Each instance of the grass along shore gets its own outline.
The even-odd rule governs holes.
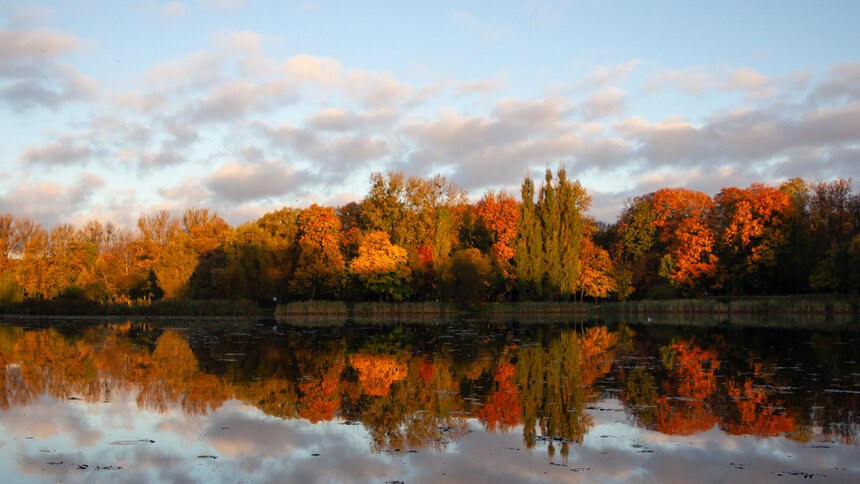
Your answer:
[[[460,307],[453,303],[433,302],[399,302],[298,301],[263,308],[253,301],[209,300],[144,302],[129,304],[106,304],[82,299],[30,301],[0,306],[0,314],[14,315],[143,316],[191,316],[258,317],[289,320],[306,319],[341,319],[428,320],[484,319],[491,321],[586,321],[595,319],[632,321],[693,320],[721,322],[759,319],[766,316],[773,320],[836,320],[850,323],[860,322],[860,296],[806,295],[736,298],[720,297],[668,300],[651,300],[616,302],[551,302],[485,303],[470,307]]]
[[[809,295],[805,296],[785,296],[730,298],[721,297],[693,299],[629,301],[621,302],[552,302],[484,303],[467,309],[450,303],[424,302],[384,303],[376,302],[349,303],[341,301],[306,301],[286,303],[278,306],[274,315],[279,318],[289,318],[309,316],[327,316],[351,318],[377,317],[382,318],[443,319],[469,318],[502,321],[540,318],[576,320],[601,319],[647,320],[662,319],[686,319],[692,317],[721,321],[766,316],[786,316],[817,319],[834,317],[846,321],[860,321],[860,296]]]

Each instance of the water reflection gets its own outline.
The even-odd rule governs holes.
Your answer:
[[[104,468],[147,469],[148,473],[230,468],[224,459],[239,459],[245,471],[271,477],[285,471],[272,468],[276,459],[311,459],[322,453],[355,460],[354,465],[325,471],[333,480],[356,481],[399,478],[375,468],[395,456],[407,456],[401,470],[424,481],[428,468],[450,477],[431,456],[459,455],[507,466],[507,480],[556,478],[535,469],[551,464],[553,472],[594,472],[614,451],[648,459],[678,451],[668,443],[677,443],[688,451],[719,447],[728,461],[721,465],[744,471],[772,460],[774,473],[828,468],[829,478],[860,477],[852,464],[859,456],[856,439],[860,368],[855,360],[860,344],[855,333],[796,330],[582,325],[489,325],[485,323],[309,328],[247,323],[197,323],[174,328],[131,322],[122,324],[65,323],[47,327],[0,326],[0,422],[7,432],[0,446],[0,466],[15,473],[74,478],[89,449],[101,456]],[[631,475],[603,474],[606,479],[658,480],[656,462],[606,463]],[[736,462],[743,446],[758,452],[753,463]],[[467,467],[483,480],[497,472],[472,463]],[[810,454],[780,471],[784,455]],[[193,449],[192,464],[177,458],[176,449]],[[731,440],[753,436],[759,444]],[[528,469],[510,467],[525,458]],[[829,455],[825,463],[809,452]],[[288,480],[302,480],[293,468]],[[720,453],[697,457],[704,462]],[[525,451],[529,457],[511,457]]]

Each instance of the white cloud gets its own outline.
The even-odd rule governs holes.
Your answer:
[[[30,28],[42,23],[52,16],[52,10],[35,4],[23,4],[12,7],[5,6],[7,11],[9,25],[18,28]]]
[[[679,88],[688,94],[697,95],[714,88],[718,81],[717,77],[702,67],[696,67],[679,70],[670,70],[652,77],[645,87],[646,90],[654,91],[671,88]]]
[[[339,84],[343,71],[342,64],[338,60],[327,58],[322,58],[310,55],[298,55],[290,58],[285,64],[284,68],[289,75],[299,80],[313,83],[323,86],[333,86]]]
[[[842,101],[855,102],[860,101],[860,61],[850,61],[832,66],[829,70],[827,78],[816,86],[811,95],[814,101]]]
[[[73,214],[88,209],[88,202],[96,191],[106,186],[106,181],[98,175],[91,173],[80,173],[76,181],[69,185],[64,185],[49,181],[37,181],[33,182],[19,181],[7,194],[0,196],[0,211],[14,213],[18,216],[24,216],[31,217],[47,226],[52,226]]]
[[[309,128],[325,131],[361,131],[388,126],[394,122],[398,116],[397,111],[390,109],[368,110],[356,113],[345,109],[338,109],[330,108],[319,111],[310,118],[307,123]]]
[[[641,64],[641,59],[634,59],[628,62],[609,66],[598,66],[577,86],[583,89],[603,89],[620,84],[625,82],[632,71]]]
[[[80,43],[75,37],[50,30],[41,29],[37,30],[0,30],[0,74],[11,68],[9,64],[17,62],[24,62],[36,59],[44,59],[56,57],[71,51],[79,47]]]
[[[234,121],[241,118],[250,111],[262,109],[271,109],[279,106],[286,102],[293,94],[292,86],[285,82],[272,82],[259,85],[241,81],[236,81],[217,85],[195,106],[190,114],[190,119],[196,122],[225,121]]]
[[[24,161],[31,163],[38,163],[62,165],[71,165],[86,161],[93,155],[93,150],[87,145],[83,144],[78,140],[71,136],[64,136],[59,140],[40,147],[27,147],[24,154]]]
[[[320,89],[337,89],[345,93],[353,100],[357,101],[370,108],[376,108],[393,107],[408,100],[412,90],[402,83],[390,72],[378,72],[356,69],[345,71],[340,61],[329,58],[325,58],[309,55],[297,55],[289,59],[284,65],[284,70],[290,78],[300,82],[307,83]]]
[[[32,107],[39,106],[55,109],[67,101],[80,100],[96,95],[99,84],[93,79],[81,73],[73,67],[59,63],[56,58],[80,48],[80,41],[72,36],[49,30],[0,30],[0,99],[18,111],[23,111]]]
[[[294,127],[288,123],[275,127],[260,124],[259,129],[273,148],[299,159],[306,159],[313,162],[320,172],[328,172],[337,178],[342,178],[359,165],[388,156],[396,150],[396,145],[380,137],[369,135],[359,134],[332,136],[323,135],[313,130]]]
[[[626,113],[626,106],[627,92],[613,87],[604,91],[593,94],[589,99],[580,105],[580,109],[585,119],[591,121],[608,117],[620,116]]]
[[[213,192],[216,198],[221,198],[234,202],[241,202],[281,196],[297,188],[301,180],[301,173],[293,169],[290,164],[272,160],[258,163],[229,163],[222,166],[214,173],[205,179],[205,186]]]

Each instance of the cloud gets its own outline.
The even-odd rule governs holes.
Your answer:
[[[174,151],[156,151],[144,150],[139,153],[138,163],[140,167],[144,169],[164,168],[181,164],[185,161],[185,158],[180,154]]]
[[[583,79],[577,86],[582,89],[604,89],[625,82],[632,71],[642,63],[641,59],[634,59],[627,62],[610,66],[601,65],[596,68]]]
[[[338,60],[327,58],[322,58],[310,55],[298,55],[290,58],[285,64],[284,68],[289,75],[301,81],[311,82],[323,86],[331,86],[335,85],[339,82],[343,72],[342,64]]]
[[[612,116],[620,116],[626,113],[626,105],[627,93],[624,91],[613,87],[604,91],[593,94],[590,98],[579,106],[580,111],[585,119],[591,121]]]
[[[217,198],[221,198],[234,202],[241,202],[281,196],[297,188],[302,180],[302,174],[292,168],[291,164],[272,160],[256,163],[228,163],[222,166],[214,173],[206,178],[204,182],[207,188],[212,191]]]
[[[329,131],[360,131],[379,128],[391,125],[397,119],[398,115],[397,111],[390,109],[368,110],[356,113],[343,109],[336,109],[328,108],[320,111],[313,115],[307,122],[308,127],[316,130]]]
[[[284,65],[284,70],[291,79],[312,85],[320,89],[337,89],[345,93],[352,99],[360,102],[367,107],[376,108],[393,107],[409,99],[411,89],[397,80],[391,72],[382,72],[368,71],[357,69],[345,71],[340,61],[329,58],[323,58],[310,55],[297,55],[289,59]]]
[[[42,74],[37,77],[21,77],[10,79],[5,82],[0,81],[0,98],[14,109],[18,111],[23,111],[29,108],[39,106],[54,109],[67,102],[85,99],[96,95],[98,91],[98,85],[95,80],[80,73],[72,67],[58,65],[42,67]]]
[[[293,90],[291,85],[285,82],[272,82],[260,85],[250,83],[242,81],[238,81],[218,85],[211,90],[188,115],[192,122],[232,121],[241,118],[248,112],[263,109],[272,109],[286,103],[293,95]]]
[[[480,187],[517,180],[534,165],[553,165],[576,154],[583,145],[583,139],[570,129],[574,126],[564,121],[569,114],[568,104],[561,99],[548,98],[535,100],[508,99],[498,102],[493,110],[494,117],[463,116],[449,110],[441,111],[437,119],[414,121],[403,126],[402,132],[410,138],[416,147],[410,155],[409,166],[430,170],[446,167],[455,171],[455,180],[467,187]]]
[[[340,178],[348,174],[347,168],[353,169],[367,162],[383,158],[395,152],[397,148],[395,144],[377,136],[358,134],[334,136],[323,135],[312,129],[296,128],[289,124],[283,124],[277,127],[260,124],[259,129],[272,147],[294,157],[311,161],[320,168],[320,172]]]
[[[814,102],[856,102],[860,101],[860,61],[850,61],[832,66],[829,70],[828,77],[814,88],[810,96]]]
[[[359,100],[366,106],[377,108],[394,106],[408,99],[411,92],[410,88],[398,81],[391,72],[377,72],[358,70],[349,70],[344,77],[342,85],[344,90],[352,95],[354,99]]]
[[[860,141],[860,103],[838,108],[823,108],[796,115],[792,112],[784,112],[777,110],[746,110],[711,117],[706,124],[696,125],[684,120],[671,119],[656,123],[651,123],[641,118],[635,117],[615,123],[613,127],[622,134],[639,142],[638,151],[647,161],[650,166],[666,166],[680,163],[694,166],[714,161],[727,160],[742,162],[767,159],[795,149],[829,145],[836,146]]]
[[[772,165],[771,170],[773,174],[782,178],[801,177],[806,179],[815,180],[850,176],[857,173],[857,164],[860,159],[860,145],[840,146],[834,147],[826,146],[801,149],[788,153]]]
[[[701,95],[709,91],[738,91],[744,93],[745,99],[751,100],[770,99],[779,92],[779,87],[793,87],[797,89],[802,87],[806,80],[806,76],[795,74],[789,76],[769,77],[749,67],[733,69],[715,69],[702,66],[678,70],[668,70],[651,77],[645,86],[645,91],[656,91],[664,89],[678,88],[687,94],[697,96]]]
[[[39,30],[0,30],[0,74],[6,72],[13,67],[15,63],[26,62],[36,59],[45,59],[57,57],[80,47],[80,42],[74,37],[50,30],[41,29]]]
[[[98,83],[93,79],[81,73],[76,68],[58,63],[56,59],[62,55],[80,48],[80,42],[74,37],[50,30],[39,30],[0,30],[0,99],[17,111],[22,111],[38,106],[55,109],[65,102],[84,99],[95,95],[98,90]]]
[[[495,91],[500,89],[506,85],[505,81],[494,79],[487,79],[483,80],[477,80],[456,82],[453,84],[455,89],[459,94],[466,95],[481,93],[485,93]]]
[[[645,91],[654,91],[671,88],[679,88],[689,95],[698,95],[706,91],[714,88],[718,83],[717,77],[702,67],[695,67],[679,70],[669,70],[652,77],[645,86]]]
[[[174,20],[183,18],[188,15],[189,9],[184,4],[180,2],[175,1],[169,3],[165,5],[160,9],[160,13],[162,17],[167,19]]]
[[[98,175],[91,173],[81,173],[75,182],[69,185],[63,185],[49,181],[39,181],[33,182],[19,181],[6,195],[0,196],[0,211],[14,213],[19,216],[26,216],[31,217],[48,226],[53,225],[72,214],[80,210],[86,210],[89,200],[97,190],[106,186],[106,181]]]
[[[93,155],[93,151],[91,147],[81,143],[74,136],[63,136],[60,140],[40,147],[29,147],[25,149],[24,160],[29,163],[36,163],[62,165],[71,165],[86,161]]]
[[[171,60],[154,65],[142,76],[145,84],[150,87],[169,86],[175,91],[211,86],[212,84],[224,79],[223,66],[227,55],[223,52],[215,52],[204,50],[193,54],[184,58]]]
[[[212,196],[212,192],[203,187],[198,178],[191,178],[178,185],[159,188],[158,193],[165,199],[171,202],[175,202],[182,207],[189,207],[203,205]]]
[[[25,4],[12,7],[4,6],[8,17],[8,22],[10,26],[17,28],[30,28],[42,23],[52,16],[52,12],[50,9],[34,4]]]

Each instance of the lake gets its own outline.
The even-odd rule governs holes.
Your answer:
[[[831,482],[860,482],[860,448],[857,441],[860,404],[860,331],[760,327],[619,324],[504,324],[473,321],[431,324],[380,324],[369,321],[305,326],[268,321],[204,320],[111,322],[83,319],[54,320],[4,319],[0,325],[0,466],[3,482],[611,482],[789,482],[811,478]]]

